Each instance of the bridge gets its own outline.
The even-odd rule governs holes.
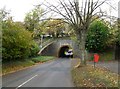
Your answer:
[[[50,43],[45,47],[40,50],[39,54],[45,56],[49,56],[62,57],[64,53],[65,50],[68,49],[73,49],[73,57],[80,57],[80,53],[79,55],[80,52],[78,46],[75,42],[76,41],[74,41],[70,39],[58,39]]]

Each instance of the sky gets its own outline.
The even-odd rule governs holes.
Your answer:
[[[6,10],[10,11],[10,16],[12,16],[14,21],[24,21],[24,18],[26,14],[27,13],[33,9],[34,7],[34,5],[38,5],[39,4],[42,2],[44,2],[44,0],[0,0],[0,9],[4,7],[6,8]],[[111,0],[111,3],[114,8],[115,6],[117,10],[118,7],[118,4],[119,0]],[[118,17],[118,11],[112,10],[111,8],[111,13],[112,11],[111,15],[114,16]],[[106,10],[109,15],[109,10],[108,12],[109,8],[109,6],[107,5],[103,6],[102,5],[102,10],[103,8],[105,12]],[[48,1],[53,3],[51,4],[55,4],[55,0],[49,0]]]

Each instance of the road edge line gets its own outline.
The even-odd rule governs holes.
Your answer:
[[[36,75],[34,76],[21,84],[18,86],[16,86],[18,87],[14,89],[17,89],[24,85],[37,76],[39,75]]]

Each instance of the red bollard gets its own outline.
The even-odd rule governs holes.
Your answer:
[[[99,56],[96,52],[94,55],[94,69],[95,67],[95,62],[96,64],[99,60]]]

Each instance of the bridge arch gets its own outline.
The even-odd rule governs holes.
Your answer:
[[[63,54],[60,54],[64,52],[62,51],[69,48],[73,50],[73,57],[75,58],[76,57],[80,57],[80,53],[79,55],[80,51],[77,44],[73,41],[69,40],[63,40],[65,39],[61,40],[62,39],[55,41],[46,46],[41,49],[43,50],[40,50],[38,54],[44,56],[52,56],[59,57]]]

